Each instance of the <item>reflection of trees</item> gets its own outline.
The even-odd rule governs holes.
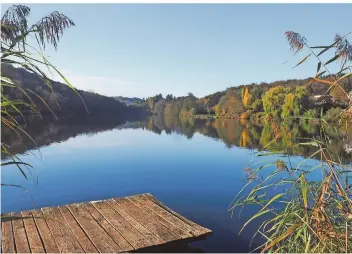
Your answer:
[[[240,122],[232,120],[222,120],[216,119],[215,121],[217,122],[215,126],[217,126],[217,130],[219,135],[219,137],[228,147],[235,146],[239,146],[240,144],[240,140],[242,132],[243,127],[240,123]]]
[[[301,128],[302,126],[303,130],[309,134],[312,134],[313,135],[317,133],[318,131],[319,133],[319,126],[321,126],[317,123],[315,123],[311,121],[302,121]]]
[[[164,117],[156,116],[147,119],[136,121],[132,119],[127,122],[116,117],[69,117],[64,117],[59,120],[55,120],[47,118],[44,120],[28,120],[29,123],[26,129],[27,133],[32,136],[38,147],[45,146],[55,142],[60,142],[76,136],[82,134],[94,135],[96,133],[112,129],[135,128],[143,128],[158,134],[165,132],[166,134],[177,133],[190,138],[197,132],[203,135],[224,142],[229,149],[234,146],[252,149],[260,149],[264,148],[271,151],[283,151],[290,154],[308,156],[314,153],[318,149],[313,146],[306,146],[298,145],[299,142],[307,142],[307,138],[314,138],[322,141],[322,136],[320,132],[320,127],[318,123],[300,123],[294,122],[282,124],[279,129],[280,136],[276,142],[271,142],[274,137],[273,125],[264,122],[246,121],[240,121],[229,119],[196,119],[189,117],[176,117],[168,115]],[[324,130],[329,139],[329,149],[336,152],[340,157],[342,161],[352,161],[352,153],[347,153],[352,146],[352,128],[346,130],[346,128],[336,128],[330,125],[324,125]],[[23,141],[27,142],[28,146],[24,147],[20,139],[6,128],[2,128],[2,142],[10,145],[11,150],[15,153],[22,153],[35,148],[35,144],[23,137]]]
[[[241,134],[240,145],[242,147],[246,147],[250,144],[251,140],[250,142],[250,137],[248,131],[248,129],[246,128],[244,128]]]
[[[273,130],[271,125],[269,124],[265,124],[262,130],[259,143],[262,146],[260,147],[265,147],[273,140],[274,136]]]
[[[216,119],[196,119],[188,117],[180,117],[166,116],[162,118],[159,116],[154,116],[148,124],[148,129],[158,133],[164,130],[167,133],[180,133],[190,138],[197,132],[206,136],[220,140],[225,143],[227,147],[231,148],[233,146],[243,147],[251,149],[260,149],[264,148],[270,151],[281,151],[290,154],[308,156],[317,151],[317,147],[299,145],[300,142],[308,142],[307,138],[313,138],[322,140],[319,123],[305,122],[292,122],[284,123],[278,127],[280,135],[276,142],[272,142],[274,138],[274,130],[271,124],[264,122],[258,122],[246,120]],[[352,161],[352,157],[345,151],[346,143],[352,144],[352,130],[341,129],[337,129],[330,126],[325,126],[326,133],[330,138],[329,148],[337,152],[343,161]],[[149,126],[152,122],[154,126]]]
[[[177,117],[169,115],[166,115],[163,117],[159,115],[154,115],[149,121],[147,125],[147,129],[159,134],[164,130],[166,134],[170,134],[173,132],[181,134],[186,136],[191,139],[196,131],[196,126],[197,126],[194,119],[189,117]]]
[[[132,117],[123,120],[118,116],[112,116],[108,117],[104,116],[99,117],[90,115],[81,117],[73,116],[68,116],[60,117],[58,121],[49,117],[49,116],[42,119],[34,118],[27,118],[28,125],[24,130],[32,137],[33,141],[29,139],[26,135],[21,135],[21,139],[6,127],[2,126],[1,130],[2,142],[9,145],[9,150],[14,154],[21,154],[29,150],[64,141],[70,138],[83,134],[91,136],[103,131],[119,128],[140,128],[145,126],[145,121],[137,121]],[[2,159],[6,159],[6,155],[2,155]],[[127,121],[133,121],[131,122],[125,122]],[[28,144],[25,146],[22,144]]]

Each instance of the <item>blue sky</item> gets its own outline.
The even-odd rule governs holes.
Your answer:
[[[303,78],[314,75],[316,70],[316,61],[310,58],[305,65],[292,69],[293,65],[303,57],[304,53],[293,57],[283,33],[288,30],[296,31],[306,36],[310,45],[330,45],[335,33],[346,34],[352,30],[348,20],[352,12],[352,4],[135,4],[31,4],[30,22],[36,21],[45,15],[56,10],[69,16],[77,25],[67,30],[60,42],[58,52],[48,46],[46,53],[51,61],[65,74],[76,87],[111,96],[117,95],[146,97],[161,93],[165,95],[169,93],[179,96],[192,92],[197,96],[203,96],[233,86],[255,82],[282,80],[292,78]],[[2,5],[3,12],[8,5]]]

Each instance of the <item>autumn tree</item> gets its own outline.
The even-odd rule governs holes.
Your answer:
[[[250,105],[252,101],[252,96],[249,92],[249,90],[247,86],[244,90],[242,98],[242,101],[245,108],[249,108]]]
[[[220,100],[218,106],[219,106],[218,111],[220,114],[224,114],[237,115],[245,110],[242,104],[241,99],[236,96],[233,91],[229,90]]]
[[[245,88],[242,88],[241,91],[241,97],[243,100],[245,92]]]

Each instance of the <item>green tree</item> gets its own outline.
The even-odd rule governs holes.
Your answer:
[[[286,95],[285,96],[286,90],[286,89],[281,86],[277,86],[272,88],[267,91],[263,97],[263,104],[264,110],[267,114],[271,114],[274,118],[279,119],[281,115],[282,107],[284,103]]]
[[[306,88],[306,87],[301,86],[297,86],[295,89],[295,93],[294,110],[293,115],[296,116],[302,115],[304,111],[305,107],[306,109],[308,105],[308,91]]]
[[[295,107],[295,102],[296,98],[294,94],[293,93],[289,93],[285,96],[284,105],[282,107],[281,117],[284,118],[288,118],[294,115]]]

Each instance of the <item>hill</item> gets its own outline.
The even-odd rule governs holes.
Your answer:
[[[82,115],[93,114],[91,115],[112,114],[117,115],[122,118],[133,116],[142,115],[146,113],[143,109],[139,107],[127,106],[111,97],[104,96],[98,94],[77,89],[77,91],[83,99],[84,103],[82,101],[75,91],[74,91],[68,86],[62,83],[54,81],[51,81],[53,92],[39,76],[22,68],[15,68],[14,66],[6,64],[1,64],[1,75],[10,78],[21,88],[3,87],[3,94],[9,99],[14,100],[22,98],[24,100],[28,102],[29,100],[20,90],[20,88],[24,89],[33,101],[41,114],[52,114],[52,110],[55,114],[62,115],[69,114]],[[29,107],[23,111],[26,112],[30,112]],[[48,104],[44,105],[43,99]]]
[[[128,106],[134,105],[137,106],[144,102],[144,100],[140,98],[134,97],[130,98],[132,97],[115,96],[117,97],[114,97],[116,100]]]

